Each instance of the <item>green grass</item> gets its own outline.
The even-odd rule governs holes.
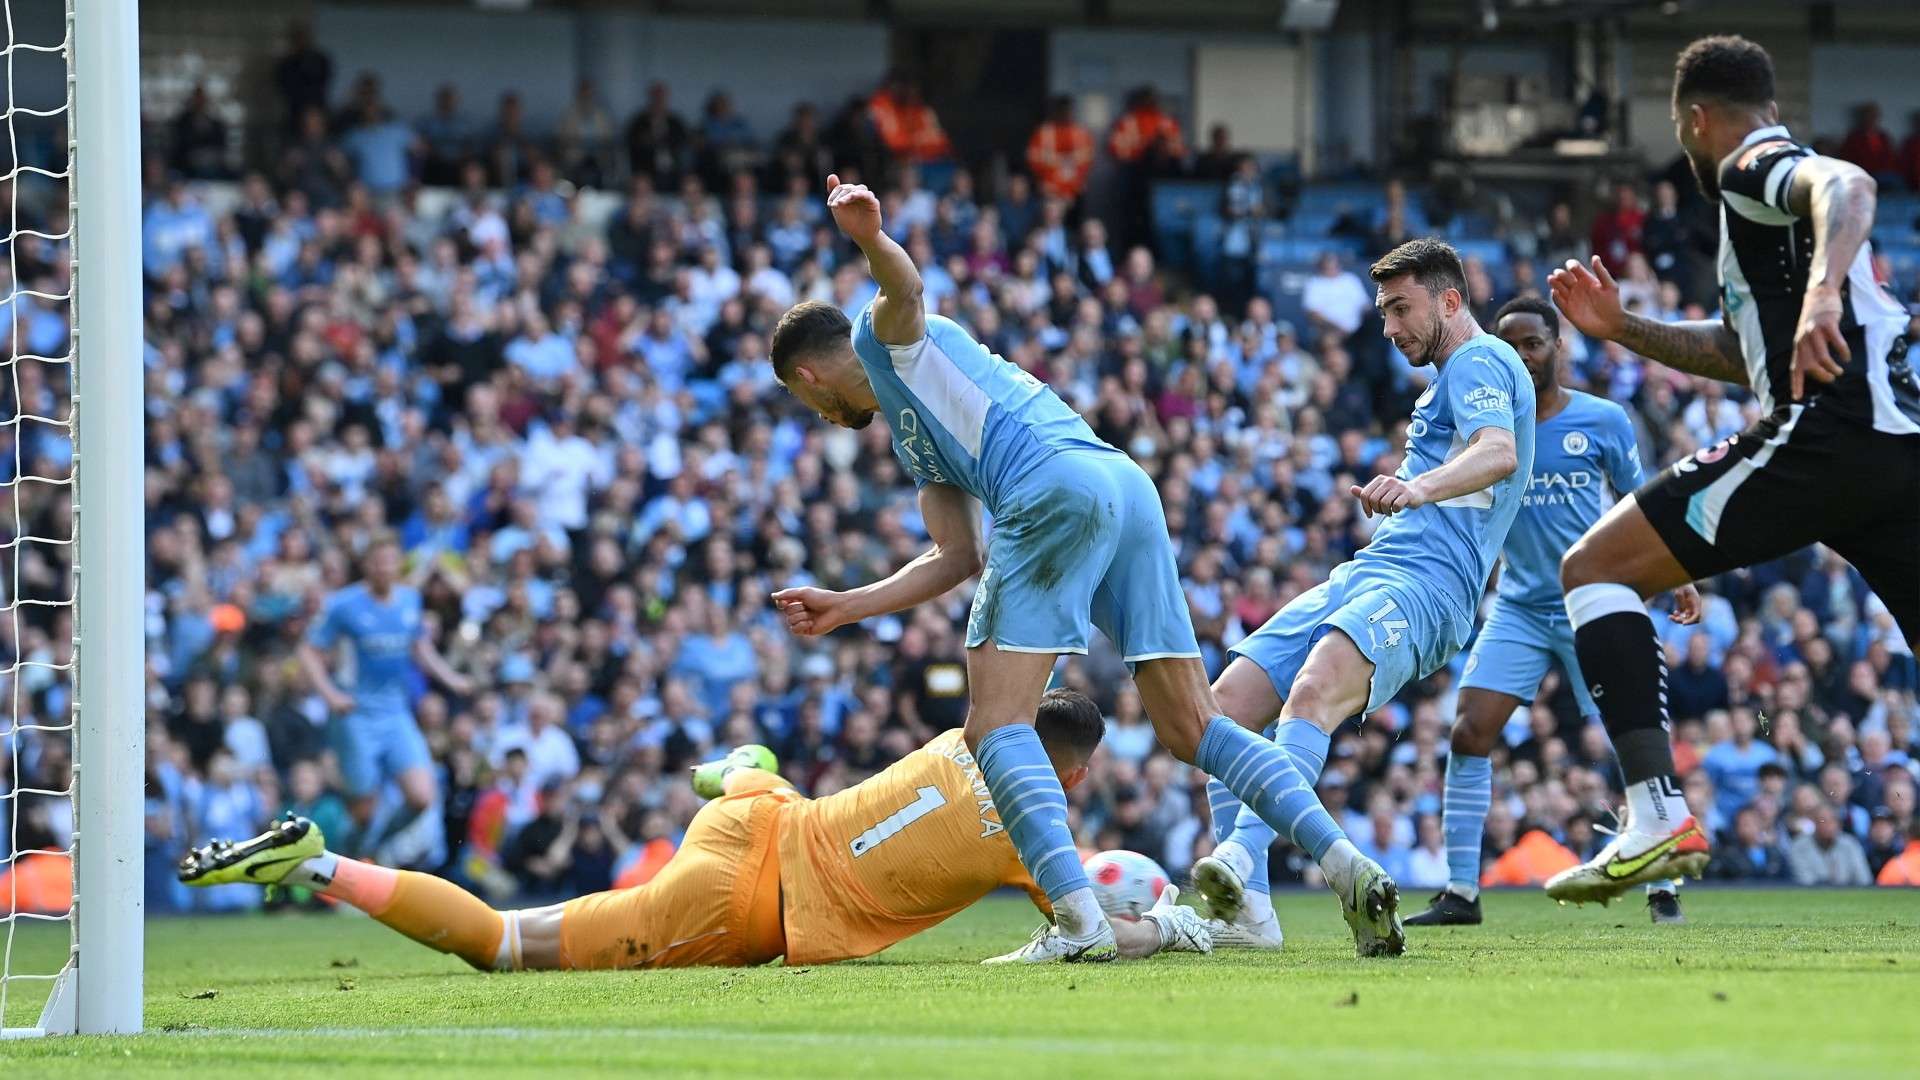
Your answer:
[[[1279,899],[1289,945],[1281,955],[1234,952],[1092,967],[980,968],[977,958],[1018,944],[1035,920],[1024,900],[995,899],[871,961],[818,968],[482,975],[350,914],[153,921],[147,936],[147,1036],[0,1042],[0,1077],[129,1077],[166,1073],[370,1078],[451,1067],[459,1076],[634,1074],[730,1077],[1337,1076],[1357,1068],[1449,1076],[1714,1076],[1763,1077],[1911,1075],[1914,1019],[1920,1003],[1920,896],[1903,891],[1692,891],[1686,897],[1691,926],[1653,928],[1635,899],[1612,908],[1558,909],[1535,892],[1489,895],[1486,927],[1417,932],[1403,960],[1357,962],[1331,897],[1304,893]],[[56,962],[65,933],[21,933],[15,969]],[[6,1022],[32,1023],[38,1003],[14,997]]]

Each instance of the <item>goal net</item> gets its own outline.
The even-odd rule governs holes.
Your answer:
[[[0,0],[5,20],[5,157],[0,159],[0,213],[4,213],[4,259],[0,261],[0,607],[0,1000],[0,1036],[139,1031],[141,1021],[144,749],[142,383],[136,4],[131,0]]]

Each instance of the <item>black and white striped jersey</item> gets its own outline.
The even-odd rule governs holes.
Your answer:
[[[1752,388],[1768,415],[1786,410],[1796,330],[1806,292],[1814,245],[1814,224],[1789,209],[1789,194],[1795,170],[1816,153],[1793,139],[1783,125],[1758,128],[1720,165],[1721,225],[1718,265],[1723,314],[1740,339]],[[1853,356],[1838,381],[1824,385],[1808,380],[1807,401],[1817,398],[1824,410],[1892,434],[1920,434],[1920,379],[1907,363],[1904,343],[1909,313],[1877,284],[1871,268],[1871,244],[1863,244],[1840,288],[1843,307],[1841,329]]]

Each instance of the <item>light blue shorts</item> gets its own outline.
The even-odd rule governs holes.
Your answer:
[[[1334,627],[1351,639],[1374,667],[1366,712],[1370,713],[1386,705],[1404,686],[1444,666],[1458,651],[1466,634],[1443,601],[1420,583],[1382,572],[1370,566],[1350,562],[1335,568],[1327,581],[1299,595],[1253,633],[1229,649],[1232,655],[1246,657],[1265,670],[1282,700],[1290,697],[1293,685],[1313,646]]]
[[[429,748],[413,716],[406,712],[386,710],[357,711],[333,717],[329,727],[329,742],[337,757],[347,794],[355,798],[377,792],[384,783],[415,767],[430,768],[432,764]]]
[[[1487,690],[1509,695],[1529,704],[1534,700],[1541,681],[1555,659],[1559,660],[1572,689],[1583,718],[1600,715],[1579,668],[1572,627],[1563,608],[1543,609],[1509,602],[1496,597],[1485,619],[1466,664],[1460,687]]]
[[[1157,488],[1132,459],[1116,452],[1089,449],[1062,452],[1040,463],[1002,500],[988,545],[986,561],[968,620],[966,644],[970,649],[988,640],[1007,652],[1086,653],[1094,626],[1107,636],[1129,665],[1151,659],[1200,656]]]

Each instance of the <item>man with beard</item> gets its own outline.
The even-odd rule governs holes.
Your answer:
[[[1437,368],[1432,382],[1417,400],[1407,430],[1406,457],[1397,472],[1349,489],[1368,513],[1384,516],[1368,545],[1320,585],[1303,593],[1231,650],[1234,659],[1213,686],[1220,705],[1237,722],[1257,731],[1279,721],[1277,739],[1308,783],[1318,780],[1333,731],[1350,716],[1379,710],[1408,684],[1444,666],[1468,640],[1481,594],[1518,512],[1533,467],[1536,399],[1533,381],[1512,345],[1481,330],[1470,309],[1465,270],[1455,249],[1436,239],[1417,239],[1393,249],[1370,268],[1385,334],[1412,364]],[[1275,948],[1281,937],[1269,897],[1266,854],[1275,834],[1256,816],[1244,813],[1233,791],[1215,781],[1208,790],[1218,848],[1194,866],[1193,881],[1218,921],[1213,934],[1221,944]]]
[[[1614,281],[1597,260],[1590,269],[1571,260],[1550,278],[1555,303],[1580,330],[1692,374],[1751,387],[1763,419],[1731,439],[1681,460],[1607,514],[1567,553],[1560,572],[1579,662],[1619,756],[1629,796],[1627,827],[1593,859],[1548,881],[1548,895],[1563,901],[1611,900],[1635,885],[1705,868],[1709,840],[1679,787],[1671,748],[1661,647],[1643,600],[1689,582],[1777,558],[1819,541],[1851,561],[1886,604],[1908,639],[1920,644],[1920,382],[1905,360],[1908,314],[1875,283],[1868,240],[1874,220],[1875,183],[1860,167],[1813,153],[1778,123],[1771,57],[1751,40],[1721,36],[1694,41],[1678,57],[1671,101],[1677,136],[1704,195],[1720,202],[1721,320],[1664,324],[1624,313]]]

